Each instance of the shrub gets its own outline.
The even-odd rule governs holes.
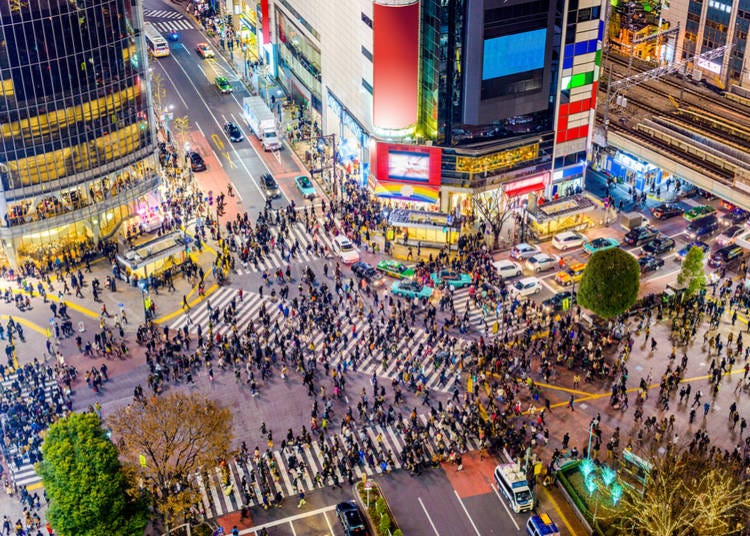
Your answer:
[[[391,522],[390,518],[387,514],[383,514],[380,519],[379,526],[380,534],[383,536],[387,535],[389,530],[391,526]]]
[[[384,499],[385,498],[379,497],[375,503],[375,509],[377,513],[382,515],[386,510],[386,503]]]

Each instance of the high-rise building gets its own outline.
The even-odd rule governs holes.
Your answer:
[[[341,158],[353,160],[351,168],[366,182],[376,185],[376,194],[411,202],[423,202],[451,213],[467,210],[475,193],[501,188],[508,199],[534,192],[547,200],[573,192],[582,184],[593,127],[606,4],[603,0],[365,0],[342,2],[313,2],[302,0],[235,0],[236,9],[253,11],[259,54],[296,100],[305,104],[313,120],[320,124],[324,134],[335,133],[341,142]]]
[[[15,266],[29,260],[45,265],[67,254],[79,252],[114,234],[125,221],[149,210],[154,203],[159,181],[155,156],[156,141],[150,104],[147,64],[143,48],[141,8],[129,0],[11,0],[0,3],[0,185],[0,244],[5,263]]]

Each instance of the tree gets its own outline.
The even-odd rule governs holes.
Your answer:
[[[136,402],[117,411],[108,420],[122,456],[130,470],[137,474],[141,485],[152,494],[157,511],[163,516],[167,526],[183,520],[186,513],[199,499],[195,476],[202,471],[213,471],[218,464],[229,456],[229,446],[232,442],[231,414],[228,409],[202,395],[175,392],[164,396],[152,398],[146,402]]]
[[[186,114],[185,116],[177,117],[172,120],[171,127],[175,134],[175,138],[178,143],[178,149],[184,149],[186,146],[187,138],[187,134],[190,129],[190,123],[189,118]]]
[[[117,449],[109,439],[96,413],[74,413],[53,424],[47,432],[42,447],[43,460],[35,468],[42,478],[50,503],[47,516],[55,531],[65,535],[98,536],[105,534],[128,536],[142,534],[148,520],[145,502],[130,498],[127,493],[128,484],[118,459]]]
[[[500,234],[505,223],[514,212],[508,208],[508,202],[501,187],[494,190],[475,194],[472,197],[474,210],[477,215],[488,225],[493,237],[492,249],[495,250],[500,248],[499,240]]]
[[[624,485],[625,492],[617,512],[619,534],[687,536],[711,536],[727,534],[734,530],[747,526],[746,511],[750,506],[750,500],[743,481],[743,472],[740,464],[705,452],[680,450],[670,446],[665,454],[651,458],[653,468],[647,475],[644,493]]]
[[[678,285],[684,288],[687,295],[691,296],[705,289],[706,285],[706,275],[704,267],[704,258],[705,254],[703,248],[692,246],[683,260],[682,267],[678,275],[677,280]]]
[[[604,318],[612,318],[621,314],[634,304],[638,295],[640,280],[640,268],[636,259],[621,248],[614,248],[609,250],[599,251],[592,255],[583,274],[577,295],[578,303]]]

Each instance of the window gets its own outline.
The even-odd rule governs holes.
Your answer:
[[[362,54],[370,61],[372,62],[373,60],[373,56],[371,52],[363,46],[362,45],[361,50]]]
[[[366,25],[372,29],[373,27],[373,22],[363,11],[361,14],[361,19]]]
[[[362,87],[368,92],[372,95],[373,93],[373,88],[371,84],[369,83],[364,79],[362,79]]]

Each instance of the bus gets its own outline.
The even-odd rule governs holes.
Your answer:
[[[144,24],[144,34],[149,53],[155,57],[162,57],[169,56],[170,54],[169,46],[167,40],[162,35],[149,21]]]

